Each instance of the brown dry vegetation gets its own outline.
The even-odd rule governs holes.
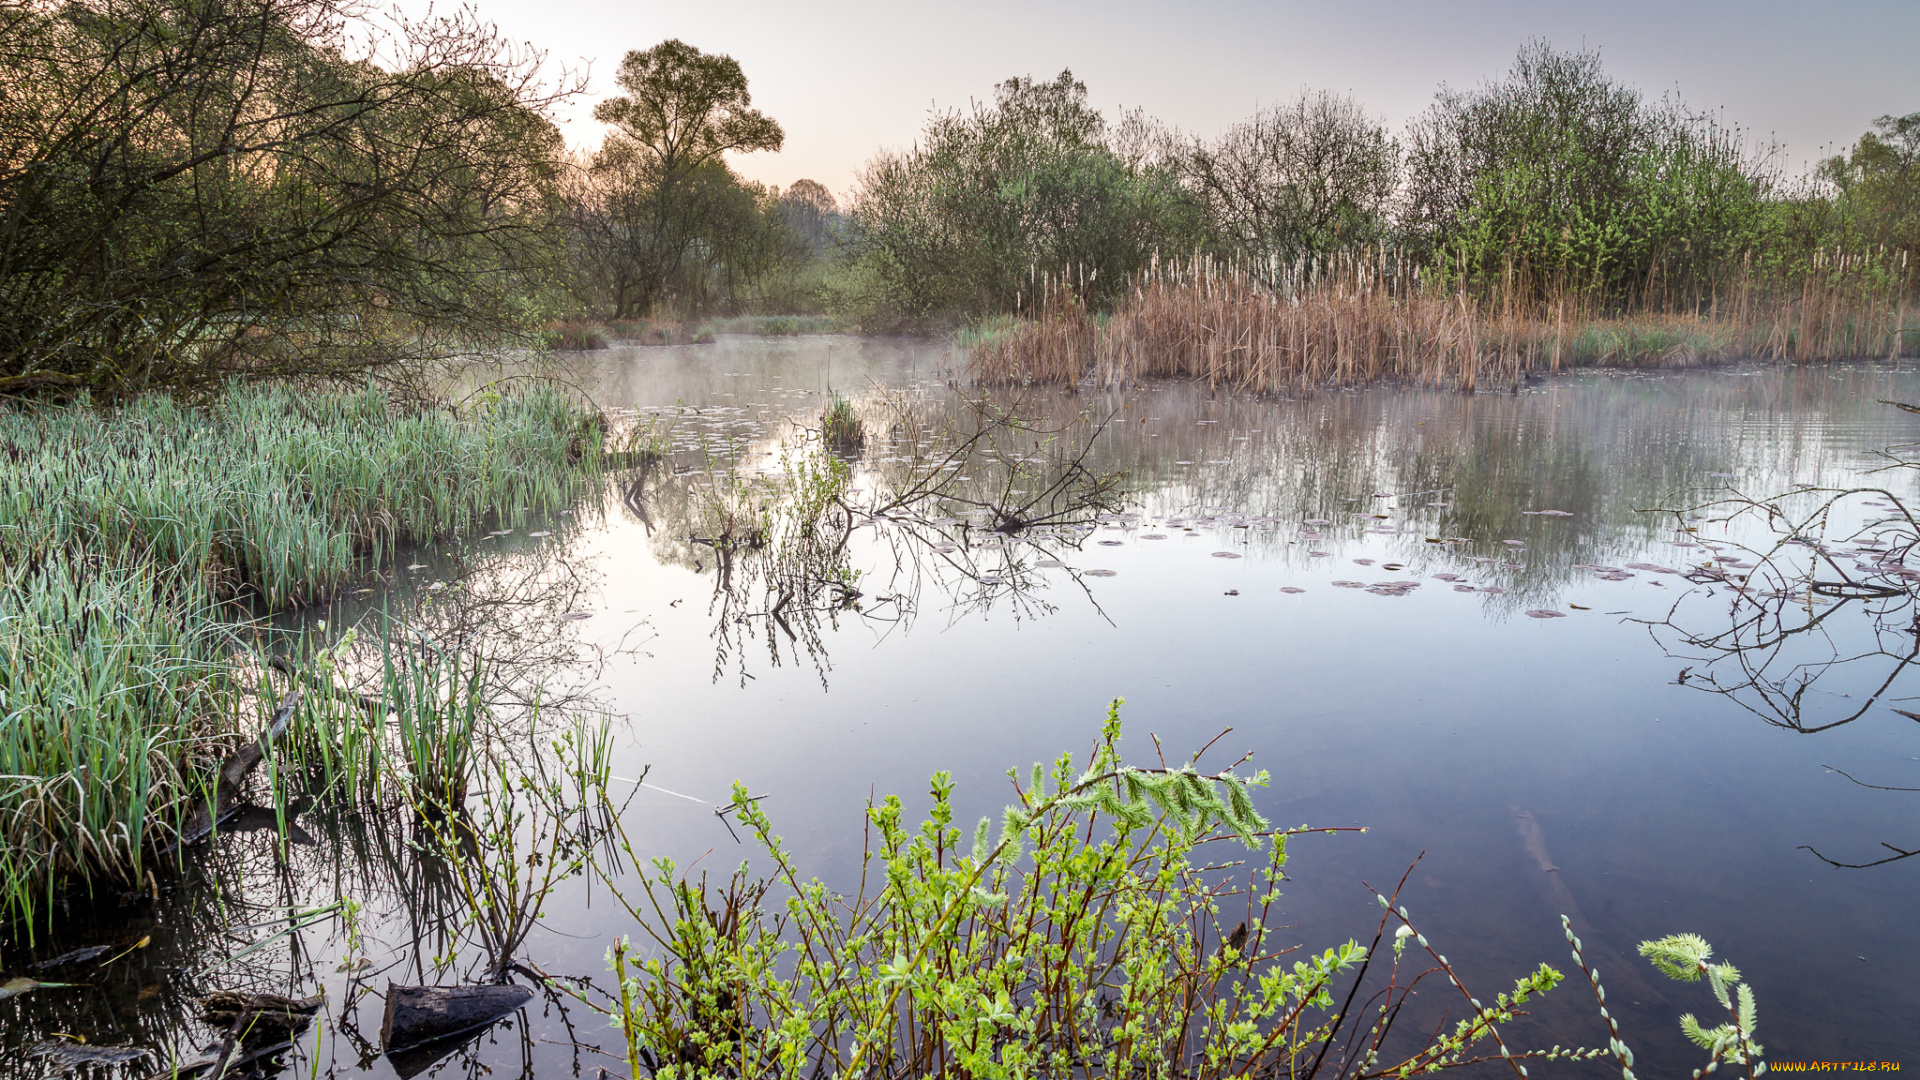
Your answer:
[[[1806,361],[1895,356],[1920,340],[1920,304],[1872,259],[1835,255],[1795,282],[1772,281],[1744,268],[1730,276],[1730,285],[1703,297],[1652,296],[1611,311],[1586,291],[1556,280],[1467,292],[1445,276],[1369,256],[1339,259],[1304,285],[1251,267],[1201,259],[1152,266],[1107,317],[1093,314],[1073,282],[1041,282],[1033,313],[980,336],[967,355],[970,374],[983,383],[1075,383],[1090,377],[1106,386],[1159,377],[1206,379],[1210,384],[1261,392],[1315,385],[1353,385],[1388,379],[1462,388],[1511,385],[1533,372],[1597,365],[1677,365],[1747,358]]]

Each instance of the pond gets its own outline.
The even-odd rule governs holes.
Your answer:
[[[323,615],[341,627],[385,604],[490,594],[507,615],[485,630],[588,711],[608,718],[634,852],[725,875],[749,854],[716,809],[737,779],[758,797],[807,872],[849,889],[861,874],[863,807],[878,793],[924,809],[929,773],[952,771],[960,821],[996,814],[1010,799],[1006,770],[1091,746],[1110,700],[1122,697],[1129,756],[1243,755],[1273,776],[1256,804],[1274,823],[1368,828],[1296,841],[1286,898],[1288,933],[1315,949],[1374,932],[1371,892],[1409,875],[1402,899],[1470,985],[1499,988],[1543,961],[1569,970],[1559,916],[1570,916],[1610,985],[1609,1006],[1653,1076],[1704,1061],[1678,1034],[1677,1015],[1712,1010],[1704,990],[1660,979],[1633,951],[1640,940],[1685,930],[1702,934],[1753,983],[1769,1061],[1920,1059],[1913,889],[1920,858],[1859,867],[1920,845],[1917,793],[1920,764],[1912,609],[1796,596],[1784,608],[1834,617],[1782,643],[1733,635],[1733,591],[1765,533],[1763,516],[1685,509],[1728,496],[1872,484],[1907,500],[1914,485],[1878,453],[1912,438],[1920,420],[1878,402],[1920,399],[1920,370],[1888,364],[1578,373],[1488,395],[1383,387],[1257,399],[1189,384],[993,395],[1033,423],[1002,441],[1000,464],[1028,452],[1032,476],[966,464],[948,471],[1001,500],[1048,481],[1044,463],[1079,460],[1089,474],[1123,474],[1117,500],[1078,525],[994,533],[956,507],[888,517],[853,531],[840,603],[780,616],[779,581],[729,579],[684,508],[702,483],[780,466],[780,451],[841,392],[868,422],[868,445],[850,458],[856,488],[907,474],[969,407],[944,343],[812,336],[592,353],[571,375],[601,404],[640,424],[666,454],[639,485],[561,518],[404,561],[392,595],[360,596]],[[87,989],[16,999],[4,1039],[18,1076],[39,1068],[20,1049],[57,1031],[182,1054],[207,1042],[190,1002],[213,988],[328,995],[290,1074],[591,1075],[617,1040],[599,1015],[546,998],[440,1063],[396,1064],[376,1051],[385,983],[452,981],[473,950],[442,937],[448,915],[426,901],[404,829],[336,810],[299,816],[283,856],[271,821],[223,835],[198,869],[143,908],[85,913],[71,934],[32,945],[37,957],[105,939],[138,949],[86,978]],[[632,924],[585,879],[562,883],[523,951],[545,972],[606,978],[606,950]],[[1540,1044],[1605,1045],[1592,999],[1573,981],[1545,998],[1522,1030]],[[343,897],[360,904],[351,921],[326,912],[292,935],[272,921]],[[1867,496],[1842,503],[1829,533],[1837,545],[1878,509]],[[1851,567],[1876,557],[1870,544],[1836,546]]]

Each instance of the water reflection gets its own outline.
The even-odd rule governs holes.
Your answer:
[[[487,658],[497,761],[539,758],[530,705],[614,718],[613,775],[635,782],[625,821],[641,854],[731,866],[742,854],[712,810],[737,777],[768,800],[806,870],[842,887],[857,881],[860,813],[868,792],[919,791],[936,767],[955,771],[964,819],[999,809],[1002,770],[1080,746],[1106,700],[1125,694],[1130,716],[1172,745],[1200,745],[1224,728],[1278,778],[1260,809],[1277,820],[1373,826],[1366,838],[1301,855],[1286,899],[1301,942],[1320,946],[1366,929],[1359,879],[1390,880],[1427,850],[1409,891],[1472,981],[1492,986],[1563,952],[1557,915],[1573,915],[1592,953],[1629,969],[1633,942],[1682,929],[1703,932],[1754,977],[1776,1056],[1808,1058],[1870,1057],[1920,1052],[1907,1024],[1920,945],[1901,864],[1835,884],[1802,845],[1844,867],[1898,861],[1919,776],[1909,708],[1917,640],[1910,595],[1820,595],[1760,568],[1781,537],[1765,518],[1704,509],[1730,489],[1778,493],[1851,487],[1911,422],[1874,399],[1914,396],[1915,375],[1878,366],[1568,377],[1500,396],[1383,388],[1285,399],[1217,398],[1185,384],[980,401],[946,383],[942,349],[926,342],[731,342],[712,349],[610,350],[577,376],[607,406],[646,430],[659,452],[565,516],[405,560],[323,615],[331,633],[366,628],[337,673],[352,693],[370,688],[382,612],[433,642]],[[300,1075],[403,1074],[378,1048],[383,986],[486,979],[497,960],[467,921],[474,878],[399,807],[317,798],[285,825],[264,811],[241,820],[157,896],[82,909],[60,938],[6,951],[7,975],[78,946],[109,945],[112,963],[58,973],[86,987],[0,1001],[0,1077],[45,1071],[16,1052],[60,1032],[154,1051],[145,1071],[198,1054],[216,1034],[196,1016],[206,992],[326,993],[324,1017],[289,1058]],[[455,1053],[437,1075],[591,1075],[605,1021],[554,995]],[[549,974],[604,980],[606,943],[630,929],[577,878],[556,883],[518,961]],[[1778,558],[1839,561],[1851,580],[1890,581],[1896,541],[1845,531],[1874,517],[1865,507],[1819,548],[1790,544]],[[1667,999],[1621,975],[1619,1014],[1643,1057],[1684,1060]],[[838,459],[807,442],[832,387],[851,388],[872,436],[863,452]],[[1550,997],[1538,1017],[1548,1043],[1594,1040],[1587,1006]],[[358,911],[265,926],[347,897]],[[1885,494],[1912,506],[1912,477],[1893,474]]]

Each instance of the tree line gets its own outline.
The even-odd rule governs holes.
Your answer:
[[[1315,90],[1261,110],[1212,139],[1182,134],[1134,112],[1111,122],[1088,104],[1086,87],[1066,71],[1048,83],[1016,78],[996,86],[992,101],[931,117],[913,148],[879,155],[862,172],[849,209],[845,250],[873,284],[872,308],[920,320],[1014,310],[1041,280],[1070,281],[1095,306],[1111,303],[1152,259],[1201,255],[1232,262],[1281,287],[1302,285],[1349,255],[1398,264],[1484,299],[1575,291],[1596,306],[1705,306],[1736,275],[1780,281],[1846,259],[1910,288],[1920,280],[1920,116],[1882,117],[1851,151],[1798,178],[1785,173],[1782,149],[1670,95],[1654,100],[1608,75],[1596,50],[1563,52],[1538,41],[1523,48],[1508,71],[1473,88],[1441,87],[1430,107],[1397,134],[1351,97]]]
[[[1020,309],[1041,279],[1070,280],[1090,304],[1109,304],[1154,261],[1203,255],[1233,261],[1283,289],[1307,282],[1346,255],[1367,252],[1484,296],[1573,288],[1603,304],[1705,304],[1731,273],[1789,275],[1845,259],[1913,285],[1920,262],[1920,114],[1883,117],[1853,148],[1798,179],[1784,175],[1779,150],[1670,96],[1654,100],[1608,76],[1597,53],[1528,45],[1507,72],[1469,89],[1442,88],[1426,112],[1397,134],[1349,96],[1307,91],[1206,139],[1176,131],[1136,111],[1109,120],[1072,75],[1001,82],[988,100],[931,115],[914,145],[873,156],[843,203],[816,181],[775,189],[742,179],[729,158],[783,146],[781,125],[755,108],[740,64],[675,40],[627,53],[595,115],[609,130],[598,148],[569,151],[552,119],[556,105],[582,90],[469,16],[374,20],[346,0],[0,0],[0,393],[129,394],[149,387],[204,388],[240,373],[341,379],[412,361],[520,344],[553,321],[823,312],[868,329],[947,323]]]

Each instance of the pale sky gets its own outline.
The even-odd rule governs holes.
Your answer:
[[[785,149],[731,159],[743,176],[780,186],[811,177],[844,197],[862,163],[880,148],[910,145],[932,107],[962,106],[1013,74],[1048,78],[1070,67],[1108,117],[1134,106],[1188,131],[1212,136],[1265,104],[1310,88],[1350,92],[1395,130],[1426,107],[1438,84],[1471,85],[1505,70],[1522,42],[1540,36],[1563,48],[1598,46],[1610,73],[1654,96],[1675,89],[1695,108],[1724,110],[1725,119],[1784,142],[1796,163],[1837,150],[1857,138],[1876,116],[1920,111],[1920,3],[1916,0],[1801,3],[1682,0],[1587,0],[1580,2],[1333,0],[1318,3],[1191,0],[1185,3],[1069,3],[1041,0],[975,2],[739,0],[474,0],[478,14],[509,36],[548,51],[549,64],[591,68],[591,90],[568,110],[564,131],[573,146],[597,145],[601,131],[589,116],[593,102],[613,93],[612,75],[623,54],[675,36],[705,51],[730,54],[743,65],[756,106],[785,127]]]

